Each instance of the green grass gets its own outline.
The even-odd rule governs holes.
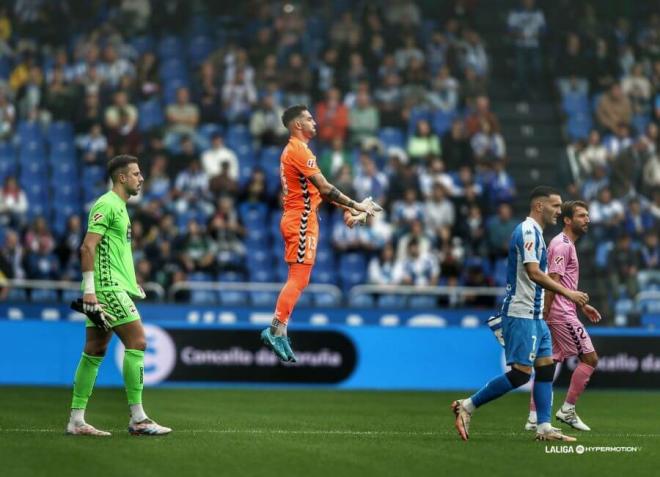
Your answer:
[[[521,431],[526,416],[528,394],[516,393],[481,408],[474,417],[469,443],[458,440],[448,404],[463,393],[403,393],[285,390],[213,390],[149,389],[145,392],[146,410],[158,421],[175,429],[169,437],[130,437],[125,430],[128,418],[123,393],[120,389],[97,389],[87,412],[87,421],[100,428],[114,431],[110,439],[64,436],[70,390],[47,388],[0,388],[0,476],[39,476],[96,477],[109,476],[271,476],[275,477],[358,476],[524,476],[656,475],[660,459],[660,426],[657,411],[658,393],[588,391],[578,403],[581,416],[595,431],[576,435],[583,446],[634,446],[642,449],[634,453],[547,454],[547,444],[533,441],[532,434]],[[557,403],[564,393],[556,393]]]

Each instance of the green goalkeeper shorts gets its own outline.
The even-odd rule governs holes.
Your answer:
[[[98,301],[101,305],[104,313],[107,317],[112,328],[141,319],[139,313],[133,301],[126,291],[100,291],[95,294]],[[96,326],[87,318],[86,323],[87,328]]]

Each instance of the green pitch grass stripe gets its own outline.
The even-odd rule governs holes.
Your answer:
[[[179,434],[240,434],[273,435],[339,435],[364,437],[417,436],[423,437],[428,436],[443,436],[456,434],[455,430],[439,431],[381,431],[359,430],[297,430],[275,429],[176,429],[172,432]],[[660,434],[632,433],[595,433],[591,432],[587,434],[574,434],[587,436],[621,438],[660,438]],[[0,429],[0,433],[64,433],[63,429]],[[534,432],[491,432],[485,431],[474,434],[481,436],[510,436],[530,435]],[[103,429],[111,432],[124,432],[125,428],[119,429]]]

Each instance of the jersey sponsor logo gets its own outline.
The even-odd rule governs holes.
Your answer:
[[[131,242],[132,238],[132,228],[130,224],[129,224],[127,228],[126,238],[127,242]]]
[[[95,223],[101,220],[104,216],[104,215],[100,213],[95,213],[92,219]]]
[[[554,258],[554,261],[557,266],[558,265],[562,263],[564,259],[564,257],[562,256],[558,256]]]
[[[526,243],[525,241],[524,247],[527,251],[531,251],[533,249],[534,243],[533,241],[527,241]]]
[[[311,168],[315,167],[316,166],[316,162],[314,158],[312,158],[307,161],[307,166]]]

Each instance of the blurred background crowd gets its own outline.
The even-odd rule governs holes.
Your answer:
[[[0,7],[0,272],[3,278],[80,279],[79,247],[92,201],[108,189],[104,166],[108,158],[120,153],[137,154],[146,181],[140,198],[129,203],[136,268],[140,282],[155,282],[166,288],[180,281],[232,281],[277,282],[287,278],[279,227],[279,156],[288,136],[279,119],[285,107],[307,103],[318,124],[318,135],[311,145],[325,176],[345,193],[359,200],[371,196],[386,206],[386,214],[362,228],[347,230],[332,207],[321,208],[321,238],[312,282],[338,285],[344,292],[361,283],[428,285],[505,286],[505,263],[510,233],[526,212],[528,191],[516,187],[511,169],[511,155],[497,109],[491,103],[494,58],[480,33],[480,18],[488,14],[489,2],[476,0],[360,2],[273,2],[253,0],[229,7],[222,2],[171,0],[17,0]],[[534,104],[547,84],[564,125],[565,154],[554,158],[555,175],[539,178],[540,183],[561,184],[565,199],[582,198],[589,203],[593,230],[579,248],[604,271],[591,286],[608,310],[656,284],[653,277],[659,266],[660,174],[658,123],[660,116],[660,13],[637,6],[623,11],[584,1],[499,1],[504,42],[511,50],[513,82],[508,85],[519,101]],[[463,305],[493,306],[494,299],[477,295],[462,298]],[[180,293],[175,299],[217,303],[217,296]],[[24,290],[4,287],[1,298],[30,299]],[[575,22],[552,20],[573,11]],[[419,305],[437,305],[436,298],[425,298]]]

